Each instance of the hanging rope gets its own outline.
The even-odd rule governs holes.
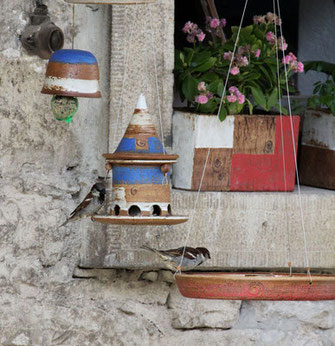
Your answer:
[[[174,275],[181,271],[181,265],[183,261],[186,249],[187,244],[189,239],[191,228],[193,224],[193,221],[198,201],[202,185],[205,173],[207,166],[211,148],[208,148],[207,154],[201,178],[197,192],[196,198],[189,223],[188,231],[187,232],[186,239],[181,258],[179,265]],[[229,66],[227,76],[225,82],[223,91],[217,116],[218,118],[220,113],[222,105],[224,99],[229,78],[229,74],[231,69],[235,54],[240,35],[240,33],[244,19],[247,6],[249,0],[246,0],[242,14],[240,23],[233,51],[231,60]]]
[[[75,4],[73,4],[72,7],[72,38],[71,36],[72,42],[72,49],[74,49],[74,44],[75,28]]]
[[[155,74],[155,82],[157,99],[158,105],[158,109],[160,122],[161,140],[163,146],[163,150],[165,154],[166,152],[164,141],[163,123],[162,118],[161,104],[158,80],[157,62],[156,53],[156,47],[154,38],[153,34],[153,30],[152,21],[148,20],[150,27],[151,38],[152,48],[153,57]],[[149,18],[153,18],[151,7],[148,0],[148,1],[146,5],[149,13]],[[149,59],[147,59],[148,64],[149,63]]]
[[[292,143],[293,151],[294,155],[295,169],[297,177],[297,181],[298,195],[299,205],[301,220],[301,224],[304,242],[305,263],[307,270],[307,274],[311,284],[312,282],[312,277],[310,271],[309,260],[307,246],[304,215],[302,206],[301,193],[300,185],[299,172],[297,164],[296,151],[294,139],[294,131],[293,126],[292,113],[290,101],[290,97],[288,81],[286,64],[284,64],[285,78],[287,93],[288,103],[288,107],[290,119]],[[279,0],[277,0],[278,14],[280,21],[280,30],[282,49],[284,45],[283,36],[282,26],[281,19],[281,14],[280,9]],[[284,59],[285,59],[285,53],[283,49],[282,50]]]
[[[113,138],[112,144],[112,148],[115,148],[116,137],[118,129],[119,123],[120,114],[123,101],[123,96],[125,87],[125,83],[127,76],[127,70],[129,62],[130,48],[132,35],[136,28],[137,22],[137,0],[135,0],[135,4],[134,16],[135,18],[133,22],[133,26],[128,32],[126,48],[124,52],[124,60],[123,65],[124,69],[123,73],[123,77],[120,96],[119,99],[119,103],[117,113],[116,123]],[[130,8],[127,6],[125,9],[125,13],[124,18],[126,22],[127,15],[126,17],[126,8]]]
[[[284,137],[283,128],[282,102],[281,97],[280,73],[279,63],[278,43],[275,39],[275,46],[277,66],[277,81],[278,95],[278,99],[280,114],[281,139],[282,155],[283,166],[284,172],[283,176],[284,182],[284,189],[285,193],[287,192],[286,164],[285,155]],[[290,272],[291,277],[292,273],[291,248],[290,235],[288,219],[288,205],[287,201],[288,197],[287,194],[285,194],[285,206],[286,214],[285,212],[286,221],[286,225],[287,233],[286,231],[287,238],[288,260],[288,264]],[[275,0],[273,0],[273,12],[276,16],[276,11]],[[274,25],[275,36],[277,37],[277,24]],[[277,18],[281,21],[280,17]],[[282,47],[283,49],[283,42]]]

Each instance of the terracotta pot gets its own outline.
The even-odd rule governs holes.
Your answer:
[[[215,115],[209,115],[197,114],[176,110],[173,117],[173,151],[179,155],[179,161],[174,165],[173,184],[175,188],[198,190],[209,147],[210,153],[201,189],[207,191],[293,191],[295,184],[295,166],[293,142],[297,151],[298,135],[300,116],[292,116],[294,139],[292,142],[291,127],[291,120],[289,116],[261,115],[243,115],[229,116],[221,123]],[[285,155],[286,181],[285,185],[283,157]],[[282,144],[282,132],[283,128],[283,151]]]
[[[192,273],[176,275],[176,282],[179,290],[182,295],[189,298],[214,299],[241,300],[330,300],[335,299],[335,275],[312,275],[312,284],[306,274],[293,274],[291,277],[289,274],[269,273],[213,273]]]

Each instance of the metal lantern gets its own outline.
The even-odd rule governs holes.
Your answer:
[[[146,105],[145,97],[140,95],[137,106],[134,112],[133,117],[119,145],[113,154],[104,154],[108,165],[112,167],[113,173],[112,206],[111,206],[110,215],[97,215],[93,217],[93,220],[105,223],[118,224],[172,225],[187,221],[186,217],[172,215],[172,211],[170,199],[170,189],[169,178],[171,165],[176,161],[179,155],[168,155],[159,139]]]
[[[54,96],[51,102],[51,108],[57,120],[63,120],[70,122],[78,107],[77,97],[97,98],[101,98],[99,82],[99,70],[97,61],[93,54],[87,51],[71,49],[63,49],[53,53],[48,62],[44,84],[41,92],[44,94],[52,94]]]

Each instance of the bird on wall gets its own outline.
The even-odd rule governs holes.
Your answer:
[[[167,268],[173,271],[177,271],[179,270],[184,271],[188,271],[193,269],[207,260],[211,258],[209,250],[207,248],[201,247],[194,248],[190,247],[186,247],[184,252],[184,246],[176,249],[164,250],[158,250],[150,247],[146,245],[140,247],[153,252],[158,256],[163,259]],[[183,259],[181,263],[182,256]]]
[[[87,217],[95,215],[99,210],[102,206],[105,200],[106,190],[105,183],[99,182],[93,185],[90,191],[85,198],[70,215],[70,216],[60,227],[64,226],[69,222],[78,220]]]

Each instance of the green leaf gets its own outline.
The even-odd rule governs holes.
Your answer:
[[[265,97],[263,93],[259,88],[251,87],[251,91],[254,98],[255,102],[266,110],[267,110],[266,98]]]
[[[224,86],[224,84],[222,80],[220,80],[217,87],[217,94],[221,97],[222,97]]]
[[[217,59],[213,57],[212,57],[207,60],[207,61],[200,65],[194,68],[193,71],[202,72],[204,72],[210,69],[215,63]]]
[[[225,104],[222,104],[219,114],[219,120],[221,121],[225,120],[225,119],[227,115],[227,111],[224,105]]]
[[[268,98],[267,103],[267,109],[269,110],[277,103],[278,99],[278,89],[276,88],[274,88],[272,92]]]
[[[253,114],[253,106],[250,100],[248,99],[246,99],[247,103],[248,103],[249,113],[250,115]]]
[[[285,107],[281,106],[281,111],[283,115],[288,115],[288,111]],[[279,112],[280,112],[280,106],[281,105],[277,104],[273,107]]]
[[[212,82],[218,79],[219,79],[219,75],[213,72],[207,72],[209,73],[205,73],[202,77],[202,80],[208,82]]]
[[[182,91],[185,97],[188,101],[193,102],[195,97],[198,93],[197,86],[198,86],[198,82],[195,78],[190,75],[186,77],[182,84]]]

